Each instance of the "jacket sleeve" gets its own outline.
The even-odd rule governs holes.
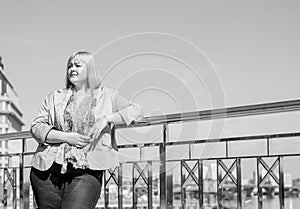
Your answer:
[[[143,113],[142,109],[140,105],[129,100],[119,95],[119,91],[115,90],[112,95],[113,112],[118,112],[126,123],[127,126],[131,124],[134,121],[143,117]]]
[[[54,128],[51,118],[49,106],[50,99],[54,96],[51,94],[49,94],[43,102],[38,114],[38,115],[34,120],[31,125],[30,131],[32,135],[33,138],[39,143],[44,144],[48,133],[49,133],[50,130]]]

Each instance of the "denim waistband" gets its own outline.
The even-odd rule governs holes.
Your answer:
[[[48,178],[46,177],[52,175],[57,176],[63,178],[72,178],[86,174],[89,174],[93,176],[102,182],[102,177],[105,171],[106,170],[94,170],[88,169],[74,168],[72,164],[70,163],[68,163],[67,168],[67,172],[63,174],[61,172],[62,165],[54,162],[51,167],[47,170],[45,171],[41,171],[33,167],[32,166],[32,171],[34,172],[43,178]]]

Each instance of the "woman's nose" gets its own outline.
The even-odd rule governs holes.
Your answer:
[[[75,70],[76,68],[76,66],[74,65],[69,68],[70,72]]]

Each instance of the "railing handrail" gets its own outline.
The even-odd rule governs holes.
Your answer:
[[[260,135],[253,135],[237,137],[232,137],[216,138],[208,139],[210,138],[204,139],[187,140],[181,141],[176,141],[162,142],[144,143],[126,144],[122,145],[118,145],[118,148],[134,148],[147,147],[151,147],[158,146],[163,144],[167,146],[180,145],[196,144],[209,143],[227,142],[240,141],[260,140],[269,139],[275,139],[291,137],[300,137],[300,132],[291,132],[287,133],[274,134]]]
[[[18,131],[20,132],[16,132],[8,133],[0,134],[0,142],[2,141],[13,140],[17,140],[21,139],[32,138],[32,136],[30,132],[31,131]]]
[[[146,117],[143,118],[129,126],[125,126],[125,124],[117,126],[117,128],[138,127],[152,125],[181,122],[207,120],[220,119],[236,117],[240,117],[257,115],[277,113],[287,112],[292,111],[296,111],[300,110],[300,99],[296,100],[290,100],[278,102],[263,103],[259,104],[251,105],[238,106],[225,108],[221,108],[208,110],[195,111],[179,113],[162,115]]]
[[[172,141],[171,138],[169,142],[160,142],[146,143],[142,143],[128,144],[118,145],[118,148],[130,148],[149,147],[158,146],[162,144],[164,144],[167,146],[179,145],[190,144],[213,143],[220,142],[227,142],[248,140],[257,140],[282,138],[293,137],[300,137],[300,132],[286,132],[288,133],[271,134],[257,135],[253,135],[234,137],[211,138],[189,140],[179,141]],[[32,137],[30,132],[28,131],[22,131],[18,132],[5,134],[0,134],[0,141],[7,140],[12,140],[30,138]]]

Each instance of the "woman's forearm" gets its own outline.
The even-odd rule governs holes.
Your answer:
[[[105,118],[109,121],[108,122],[116,125],[125,123],[124,119],[122,117],[118,112],[116,112],[106,115],[105,114]]]
[[[67,133],[62,131],[54,130],[56,129],[51,129],[47,135],[46,138],[45,142],[48,143],[63,143],[68,141],[66,141],[67,137]]]
[[[65,132],[52,129],[48,134],[46,138],[46,142],[49,143],[67,143],[70,145],[75,146],[81,148],[85,146],[91,142],[91,137],[89,136],[82,135],[78,133],[74,132]]]
[[[68,132],[59,131],[54,129],[51,129],[48,133],[46,137],[46,138],[45,142],[48,143],[66,143],[64,142],[70,143],[70,140],[67,139],[71,137],[72,136],[68,137]],[[108,123],[116,124],[121,124],[125,123],[124,119],[122,117],[118,112],[116,112],[103,116],[107,119]]]

